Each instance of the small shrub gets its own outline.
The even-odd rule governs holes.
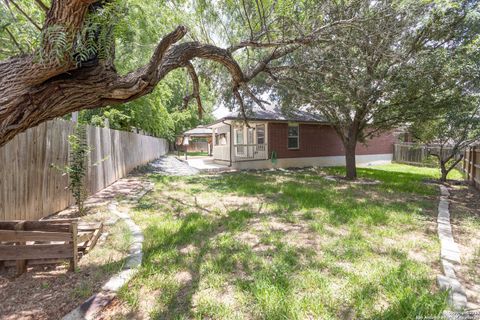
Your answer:
[[[69,182],[67,187],[73,195],[76,204],[78,208],[78,215],[85,215],[85,208],[84,204],[88,194],[85,185],[85,178],[87,173],[88,163],[88,156],[91,150],[87,143],[86,132],[85,126],[81,124],[77,124],[74,130],[74,134],[68,136],[69,154],[68,165],[64,167],[60,167],[53,164],[52,166],[65,174],[69,176]]]
[[[85,177],[87,173],[87,167],[88,155],[91,151],[87,143],[86,134],[86,130],[85,125],[77,124],[75,128],[75,133],[69,136],[68,140],[70,148],[69,159],[69,165],[65,168],[69,176],[69,181],[68,188],[71,192],[75,200],[80,215],[84,215],[85,211],[84,203],[88,195],[85,185]]]

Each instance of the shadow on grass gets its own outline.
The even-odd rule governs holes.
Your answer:
[[[154,319],[212,318],[227,318],[238,312],[236,303],[245,303],[240,309],[250,318],[279,319],[297,319],[314,315],[327,318],[409,319],[419,315],[438,315],[445,306],[445,295],[431,293],[432,280],[428,276],[431,270],[426,266],[410,260],[405,252],[392,249],[376,252],[368,233],[369,229],[358,231],[366,226],[385,226],[410,225],[414,218],[432,219],[431,215],[417,209],[428,204],[420,196],[430,195],[430,190],[421,183],[426,175],[393,172],[371,169],[361,169],[359,174],[381,181],[380,185],[358,186],[328,181],[313,172],[273,173],[241,173],[218,176],[182,177],[150,176],[157,184],[157,189],[178,187],[175,182],[185,183],[194,193],[211,192],[221,196],[227,194],[261,197],[271,208],[267,213],[262,213],[262,219],[276,218],[299,211],[305,212],[305,219],[317,223],[320,230],[324,225],[346,227],[348,232],[331,243],[322,247],[322,259],[313,248],[292,247],[284,241],[289,232],[269,232],[263,236],[261,250],[237,239],[235,235],[250,228],[253,220],[259,218],[259,213],[247,209],[233,210],[222,213],[203,208],[197,203],[179,203],[183,216],[170,212],[147,216],[144,247],[145,253],[143,267],[124,296],[137,301],[143,298],[138,288],[146,285],[151,290],[161,292],[155,298],[156,310],[151,314]],[[226,306],[223,302],[230,299],[228,292],[215,297],[215,289],[230,287],[241,293],[244,300]],[[163,207],[154,196],[143,198],[136,209],[161,212]],[[377,273],[370,279],[361,277],[344,268],[348,264],[371,267]],[[339,287],[345,292],[339,292],[337,281],[349,284]],[[383,259],[388,259],[389,263],[381,266]],[[377,261],[368,259],[384,255]],[[321,215],[316,214],[314,210],[323,210]],[[193,297],[202,291],[201,297]]]

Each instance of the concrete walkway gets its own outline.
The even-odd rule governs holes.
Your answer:
[[[440,288],[449,292],[449,303],[453,311],[464,311],[467,307],[467,297],[464,288],[457,278],[455,270],[461,263],[460,252],[458,246],[455,242],[453,236],[450,221],[449,202],[448,198],[450,194],[446,186],[440,185],[441,194],[438,209],[438,216],[437,220],[438,230],[438,234],[440,241],[441,253],[440,251],[441,263],[444,275],[438,275],[437,280]],[[452,318],[448,312],[444,314],[448,319]]]
[[[226,165],[219,164],[214,162],[213,157],[208,157],[204,156],[202,157],[190,157],[185,161],[189,164],[188,165],[203,172],[220,172],[233,171],[235,170]]]
[[[119,219],[123,220],[126,224],[131,232],[132,238],[128,253],[121,271],[114,275],[105,283],[100,292],[94,294],[80,305],[62,318],[62,320],[95,320],[102,311],[115,297],[120,288],[126,284],[137,272],[141,264],[143,255],[142,248],[144,239],[142,231],[134,222],[131,218],[128,211],[120,211],[118,208],[118,202],[114,199],[121,195],[126,199],[121,202],[128,203],[135,203],[148,192],[153,189],[153,184],[143,180],[132,177],[119,180],[110,186],[94,195],[89,198],[89,204],[93,206],[101,204],[108,204],[108,210],[112,215],[110,224],[114,224]]]
[[[149,164],[154,170],[157,173],[168,175],[184,176],[195,175],[201,171],[197,169],[190,166],[186,163],[177,159],[176,157],[172,156],[165,156]]]

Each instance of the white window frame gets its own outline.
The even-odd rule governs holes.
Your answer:
[[[292,150],[298,150],[300,147],[300,127],[298,123],[289,123],[288,125],[287,134],[287,149]],[[297,140],[297,147],[289,147],[289,140],[292,138],[296,138]],[[291,127],[297,127],[297,136],[290,136],[290,130],[288,130]]]
[[[251,127],[249,128],[247,128],[247,139],[246,141],[248,145],[255,144],[255,128]]]
[[[238,127],[240,128],[235,128],[234,133],[235,134],[234,139],[234,144],[236,145],[241,144],[245,144],[245,131],[243,127]],[[239,132],[241,132],[242,141],[240,144],[238,140],[239,135]]]
[[[245,146],[243,146],[245,143],[245,131],[243,126],[241,126],[234,129],[234,137],[233,141],[234,141],[235,154],[238,155],[243,155],[245,152]],[[239,135],[242,139],[242,141],[240,144],[238,140]],[[238,145],[243,145],[241,146],[236,146]],[[238,134],[241,133],[241,135]]]
[[[255,130],[256,134],[255,135],[255,143],[259,145],[261,145],[261,143],[258,142],[259,137],[258,136],[258,128],[263,126],[263,142],[262,144],[265,145],[266,143],[266,125],[264,124],[257,124]]]

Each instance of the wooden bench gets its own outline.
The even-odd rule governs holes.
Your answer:
[[[73,271],[77,268],[78,260],[81,256],[93,248],[102,232],[103,227],[103,223],[91,223],[81,222],[76,219],[53,219],[51,220],[29,221],[18,220],[0,221],[0,267],[16,267],[16,274],[19,275],[26,271],[27,266],[60,263],[66,260],[70,263],[69,270]]]

